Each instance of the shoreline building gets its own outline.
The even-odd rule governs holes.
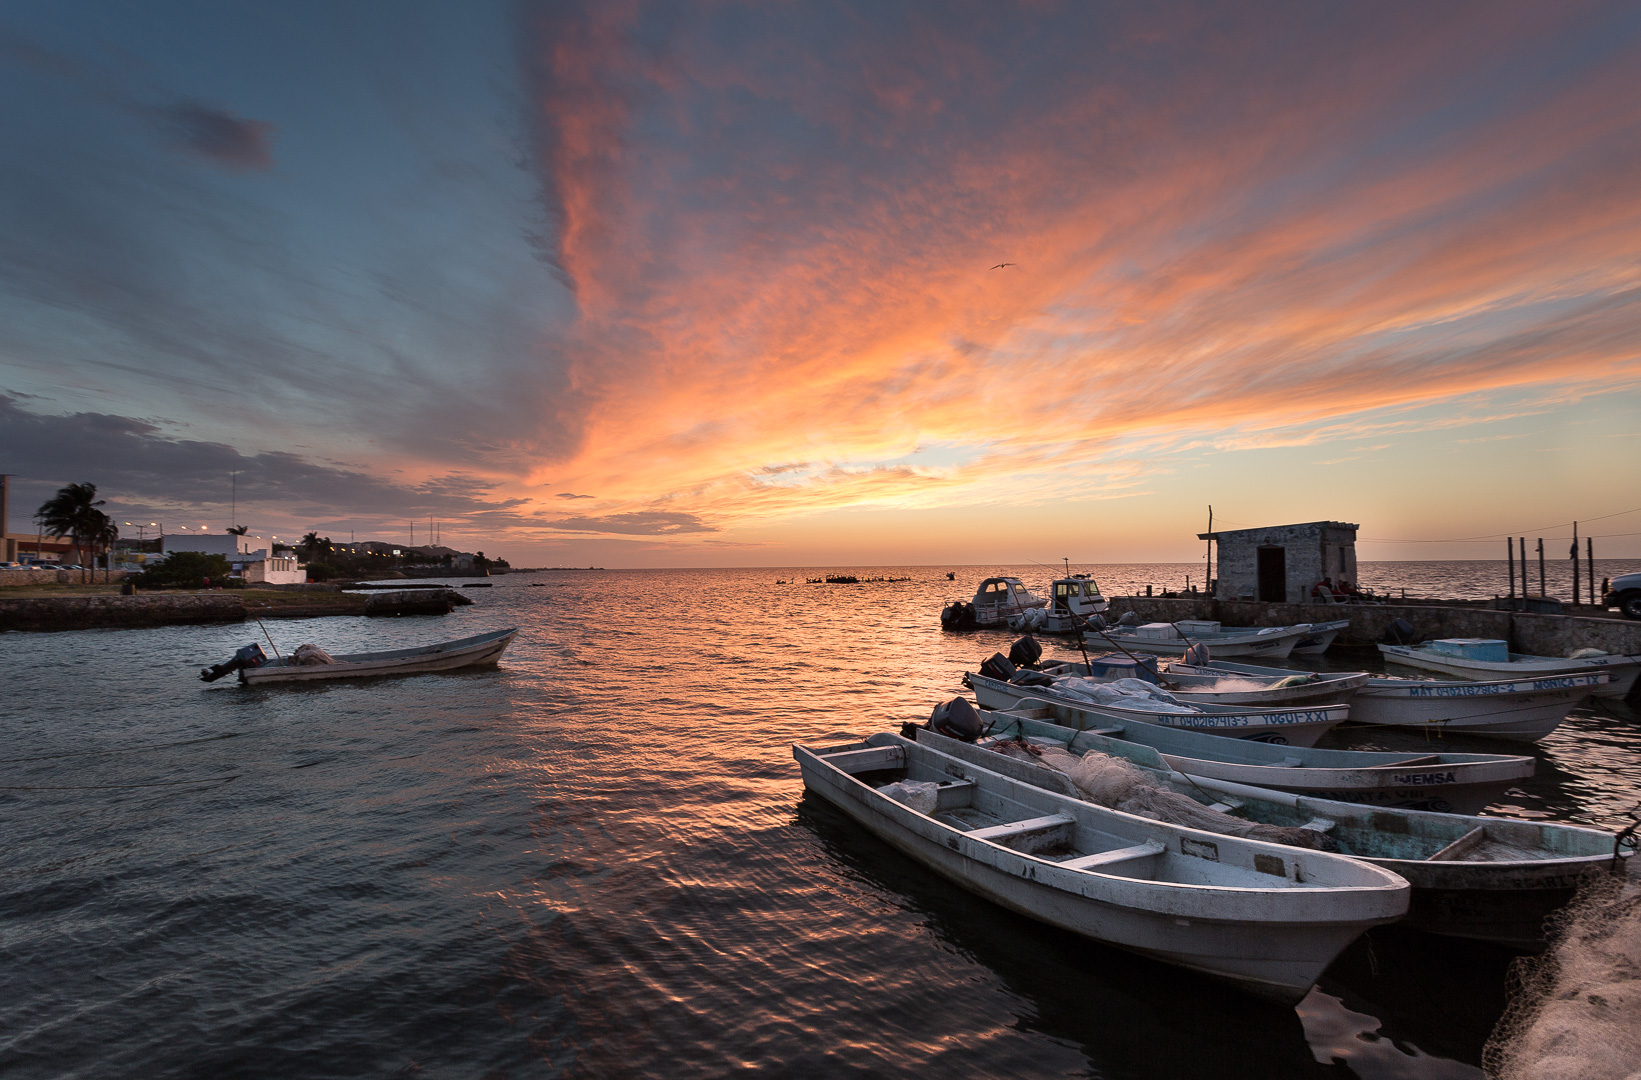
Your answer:
[[[243,579],[247,583],[282,584],[306,584],[307,572],[293,555],[275,554],[268,542],[262,538],[235,534],[180,533],[163,536],[161,543],[164,555],[180,552],[223,555],[231,566],[231,576]]]
[[[1327,576],[1336,584],[1357,581],[1357,562],[1354,546],[1359,525],[1332,521],[1313,522],[1197,534],[1199,539],[1213,541],[1217,547],[1217,577],[1214,590],[1216,600],[1253,600],[1278,603],[1301,603],[1310,600],[1311,588]]]

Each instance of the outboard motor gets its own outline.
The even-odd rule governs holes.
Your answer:
[[[1192,645],[1185,650],[1182,660],[1185,665],[1206,665],[1210,660],[1209,647],[1204,643],[1199,642]]]
[[[1398,618],[1388,624],[1382,637],[1382,643],[1399,646],[1412,645],[1416,639],[1416,633],[1414,627],[1406,619]]]
[[[943,628],[950,630],[960,630],[973,628],[976,620],[975,612],[972,603],[964,601],[953,601],[943,608],[941,615],[941,621]]]
[[[1098,613],[1091,613],[1084,620],[1084,625],[1090,630],[1103,630],[1108,629],[1109,625],[1103,616]]]
[[[994,653],[992,657],[981,664],[979,673],[989,678],[1006,681],[1012,677],[1017,669],[1011,661],[1000,653]]]
[[[1123,614],[1118,621],[1118,625],[1124,627],[1136,627],[1142,624],[1138,615],[1133,611],[1128,611]]]
[[[984,733],[985,725],[978,713],[966,698],[958,697],[934,707],[928,727],[937,733],[972,744]]]
[[[1013,645],[1008,658],[1012,664],[1023,667],[1029,667],[1038,663],[1042,655],[1041,645],[1029,634],[1017,640]]]
[[[202,669],[200,675],[201,681],[212,682],[243,668],[256,668],[266,662],[266,656],[258,644],[254,642],[237,650],[230,661]]]

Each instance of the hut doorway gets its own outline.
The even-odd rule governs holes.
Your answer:
[[[1286,552],[1285,548],[1276,546],[1262,546],[1257,549],[1257,583],[1258,599],[1263,602],[1281,603],[1287,600],[1285,556]]]

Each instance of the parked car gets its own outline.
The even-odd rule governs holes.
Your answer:
[[[1611,580],[1607,592],[1604,597],[1604,605],[1608,607],[1618,607],[1626,617],[1641,620],[1641,572],[1618,576]]]
[[[0,561],[0,570],[19,569],[27,568],[22,564],[10,561]]]

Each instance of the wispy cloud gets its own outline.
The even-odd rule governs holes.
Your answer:
[[[1527,387],[1607,389],[1640,387],[1641,274],[1634,268],[1641,153],[1624,150],[1641,108],[1629,85],[1636,42],[1588,53],[1607,14],[1518,6],[1480,33],[1470,10],[1286,11],[1280,37],[1253,19],[1215,20],[1202,13],[976,12],[961,20],[896,5],[838,22],[809,7],[705,9],[670,19],[663,48],[652,40],[647,6],[559,7],[527,19],[543,193],[560,224],[550,254],[581,305],[570,345],[577,381],[604,387],[580,453],[554,469],[635,508],[675,500],[726,525],[836,506],[948,501],[1003,482],[1024,499],[1144,432],[1162,454],[1214,433],[1278,428],[1318,440],[1370,413]],[[926,441],[988,445],[961,465],[892,467]],[[642,372],[644,394],[615,392]]]
[[[180,102],[153,108],[152,113],[163,138],[175,147],[230,170],[241,171],[265,171],[273,166],[272,145],[273,124],[267,122],[242,118],[228,110],[192,102]]]

